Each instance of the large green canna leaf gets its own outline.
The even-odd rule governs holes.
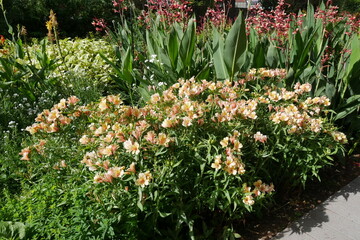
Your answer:
[[[190,67],[194,52],[196,40],[196,28],[195,19],[191,18],[193,19],[190,19],[187,27],[183,37],[180,44],[180,56],[183,63],[185,67]]]
[[[132,66],[133,62],[133,60],[131,51],[130,46],[126,51],[124,56],[122,60],[122,67],[123,71],[127,71],[131,72],[133,68]]]
[[[235,75],[240,69],[243,63],[241,58],[247,47],[247,43],[245,27],[245,23],[241,11],[238,17],[231,28],[227,36],[225,41],[224,52],[224,61],[227,68],[230,79],[232,81]]]
[[[150,55],[154,55],[158,52],[155,52],[155,48],[154,44],[155,45],[153,40],[151,36],[150,37],[150,33],[149,30],[146,30],[146,36],[147,50]]]
[[[224,42],[222,37],[218,30],[215,27],[213,30],[213,61],[215,69],[217,79],[221,80],[228,79],[229,79],[229,76],[227,68],[224,61]]]
[[[315,20],[314,13],[314,9],[313,5],[309,3],[309,0],[307,6],[306,19],[306,23],[304,25],[308,27],[308,28],[313,27],[315,27]]]
[[[173,27],[170,33],[168,41],[167,49],[168,53],[171,63],[172,68],[175,69],[177,68],[178,57],[179,49],[179,44],[178,35],[174,27]]]
[[[253,63],[252,67],[257,68],[265,67],[266,58],[265,53],[265,46],[266,44],[260,41],[257,41],[257,46],[256,46],[253,58]]]
[[[275,45],[270,42],[269,46],[267,50],[266,58],[266,62],[267,66],[271,67],[272,68],[277,68],[278,66],[279,58],[277,50]]]
[[[360,94],[359,88],[360,71],[360,41],[359,36],[354,36],[354,37],[351,42],[351,53],[349,61],[344,78],[346,87],[347,86],[351,85],[350,86],[356,94]],[[342,96],[344,96],[345,92],[343,92]]]

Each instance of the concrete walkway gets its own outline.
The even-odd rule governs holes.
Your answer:
[[[311,211],[296,222],[291,224],[290,226],[273,238],[273,240],[279,239],[286,240],[360,240],[360,177],[358,177],[350,183],[324,202]]]

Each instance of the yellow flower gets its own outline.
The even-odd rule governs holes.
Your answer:
[[[135,164],[136,163],[132,162],[129,167],[126,171],[125,173],[127,174],[134,173],[136,172],[135,165]]]
[[[116,167],[110,168],[108,171],[108,175],[109,173],[112,177],[117,178],[122,177],[125,173],[124,169],[126,168],[123,166],[121,167]]]
[[[171,119],[167,118],[162,122],[161,126],[164,128],[168,128],[172,127],[172,123],[173,121]]]
[[[99,106],[99,108],[101,112],[102,112],[109,108],[107,104],[107,102],[106,98],[104,98],[100,101]]]
[[[262,133],[258,131],[257,133],[252,136],[254,137],[255,141],[260,141],[258,142],[265,143],[267,140],[267,136],[262,134]]]
[[[236,151],[240,151],[240,150],[243,146],[238,140],[234,140],[234,144],[233,142],[234,146],[233,150]]]
[[[262,184],[262,180],[257,180],[257,181],[252,184],[257,188],[260,188],[261,184]]]
[[[46,27],[49,33],[50,32],[52,31],[52,22],[51,21],[47,21],[46,23]]]

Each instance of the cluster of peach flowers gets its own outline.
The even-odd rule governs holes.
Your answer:
[[[51,133],[58,132],[61,126],[70,124],[72,120],[72,116],[68,116],[67,114],[63,114],[63,111],[68,109],[71,105],[72,106],[76,105],[79,101],[78,97],[73,96],[66,99],[61,99],[59,103],[54,106],[51,110],[46,109],[36,117],[35,122],[32,126],[28,126],[25,130],[31,133],[29,134],[34,134],[38,132],[38,131],[42,131],[47,133]]]
[[[255,140],[256,141],[263,143],[265,143],[266,142],[268,137],[260,132],[259,130],[258,132],[256,132],[253,136],[253,137]]]
[[[241,160],[241,148],[244,146],[239,142],[238,138],[240,134],[239,132],[235,130],[231,136],[223,138],[220,142],[220,144],[224,149],[225,147],[225,154],[226,156],[224,161],[222,161],[223,156],[221,155],[216,155],[214,161],[211,165],[211,167],[217,170],[221,169],[223,168],[228,174],[235,175],[241,175],[245,173],[245,165]]]
[[[256,77],[267,78],[276,78],[281,79],[285,78],[287,73],[285,69],[279,69],[281,68],[274,69],[258,68],[253,68],[249,70],[249,72],[244,75],[245,79],[241,81],[250,81],[256,79]]]
[[[59,103],[55,104],[51,110],[46,109],[35,118],[35,123],[25,129],[27,131],[32,135],[38,132],[53,133],[58,132],[61,126],[68,125],[71,123],[73,117],[63,113],[63,111],[66,111],[70,106],[74,106],[80,101],[76,96],[72,96],[67,99],[61,99]],[[40,154],[42,154],[44,147],[47,141],[42,138],[39,143],[29,147],[24,148],[19,154],[22,156],[21,160],[29,161],[32,150],[36,150]]]
[[[243,203],[250,206],[254,204],[255,202],[255,198],[261,196],[266,195],[264,194],[269,194],[274,191],[274,186],[271,182],[270,186],[264,183],[260,180],[257,180],[257,181],[253,183],[254,187],[253,189],[249,186],[246,184],[243,185],[243,193],[245,194],[243,198]]]
[[[97,102],[84,106],[74,106],[80,101],[75,97],[71,97],[67,100],[63,99],[50,110],[46,110],[37,116],[36,123],[26,129],[32,134],[39,132],[49,134],[59,131],[59,127],[70,124],[79,116],[86,116],[90,121],[79,140],[85,151],[81,162],[91,171],[95,173],[94,182],[99,183],[111,183],[115,179],[131,174],[136,177],[135,184],[142,187],[148,186],[155,176],[146,168],[150,163],[136,165],[139,171],[135,171],[135,164],[139,163],[139,159],[150,159],[161,148],[167,148],[181,144],[181,140],[175,133],[187,134],[192,129],[197,129],[205,124],[229,126],[244,120],[249,124],[257,119],[259,105],[268,110],[265,116],[269,115],[269,123],[289,125],[289,133],[308,131],[318,132],[322,130],[322,120],[319,116],[323,107],[330,104],[329,100],[324,97],[309,98],[304,101],[300,101],[301,95],[311,90],[311,84],[296,84],[293,91],[289,91],[284,88],[265,87],[257,93],[250,92],[246,87],[246,82],[256,79],[278,78],[284,76],[284,71],[279,69],[272,71],[263,69],[250,73],[253,77],[242,79],[236,82],[224,81],[197,81],[193,78],[189,80],[181,79],[166,90],[162,94],[156,93],[151,96],[149,101],[143,108],[124,105],[119,96],[111,95],[102,98]],[[245,165],[242,160],[242,144],[239,139],[252,138],[254,142],[267,143],[268,136],[256,130],[242,137],[238,131],[234,131],[218,143],[223,152],[215,155],[210,167],[216,170],[223,170],[231,175],[241,175],[245,173]],[[32,147],[24,148],[20,154],[23,160],[29,160],[32,148],[41,154],[45,142]],[[347,137],[338,132],[334,133],[330,132],[336,141],[345,142]]]
[[[320,132],[323,128],[323,120],[320,116],[323,108],[330,105],[330,102],[328,98],[324,96],[320,97],[308,98],[304,101],[299,100],[299,97],[304,94],[311,91],[311,85],[308,83],[303,84],[297,83],[294,87],[294,91],[288,91],[283,88],[279,91],[275,90],[268,90],[266,94],[268,96],[261,101],[269,104],[268,107],[270,111],[275,111],[270,116],[270,118],[275,124],[284,123],[289,126],[288,133],[300,133],[309,130],[316,133]],[[279,106],[273,106],[279,102],[283,103]]]
[[[103,169],[107,172],[97,172],[93,179],[94,183],[112,183],[114,179],[121,178],[126,175],[136,174],[135,164],[134,162],[130,164],[129,168],[125,169],[127,168],[124,166],[111,166],[111,162],[107,160],[102,162],[98,161],[94,163],[90,160],[85,158],[81,161],[90,167],[88,168],[94,171],[98,169],[98,168]],[[124,190],[128,190],[128,186],[124,188],[126,189]],[[140,172],[139,176],[139,180],[140,178],[141,174]]]
[[[333,131],[331,134],[335,141],[339,142],[343,144],[346,144],[348,142],[347,139],[346,135],[344,133],[337,131]]]

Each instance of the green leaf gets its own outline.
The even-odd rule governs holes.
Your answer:
[[[255,51],[253,59],[253,66],[254,68],[258,68],[265,67],[265,63],[266,59],[265,54],[264,45],[263,43],[259,41],[255,49]]]
[[[5,222],[6,221],[0,221],[0,237],[3,237],[9,239],[25,239],[26,235],[26,227],[24,223],[20,222],[13,222],[9,221]]]
[[[314,10],[314,9],[313,5],[308,2],[307,6],[306,19],[306,24],[307,25],[303,24],[308,27],[313,27],[315,25]]]
[[[151,94],[150,95],[149,91],[147,87],[138,87],[137,89],[141,96],[144,101],[144,102],[148,102],[150,100]]]
[[[351,97],[350,97],[340,109],[341,109],[339,113],[336,115],[334,120],[342,119],[343,118],[347,116],[358,109],[360,106],[360,95],[355,95]]]
[[[147,48],[148,54],[152,55],[156,55],[158,53],[156,52],[155,51],[154,42],[151,36],[150,37],[150,33],[148,29],[146,32],[146,38]]]
[[[176,70],[178,58],[179,48],[179,42],[177,33],[174,27],[173,27],[170,33],[168,42],[167,47],[168,54],[170,59],[172,68]]]
[[[195,21],[192,17],[192,19],[190,19],[186,30],[180,44],[180,56],[185,67],[190,67],[195,47],[196,39],[196,30]]]
[[[234,238],[241,238],[241,235],[237,233],[232,233],[234,234]]]
[[[358,81],[360,76],[360,69],[359,71],[360,63],[360,41],[359,36],[354,36],[351,42],[351,53],[348,66],[347,65],[346,73],[344,77],[345,83],[347,85],[351,84],[355,89],[359,87]],[[344,96],[345,92],[348,89],[344,89],[342,96]],[[351,80],[353,79],[355,80],[352,84]],[[359,95],[360,92],[355,92]]]
[[[209,64],[205,64],[207,65],[199,72],[195,78],[199,80],[208,79],[210,74],[210,69],[211,71]]]
[[[246,49],[247,45],[245,26],[245,23],[241,11],[240,13],[230,30],[227,36],[225,41],[224,52],[224,61],[227,68],[229,74],[230,80],[234,80],[233,79],[235,75],[240,69],[244,62],[241,62],[241,58]]]
[[[278,56],[276,46],[274,44],[270,43],[270,46],[268,48],[266,58],[266,63],[269,67],[274,68],[276,68],[278,64]]]
[[[224,192],[224,193],[229,203],[231,203],[231,198],[229,193],[226,189]]]
[[[164,213],[158,210],[158,212],[160,216],[160,217],[164,218],[169,216],[173,213]]]
[[[142,192],[142,188],[140,187],[138,187],[138,199],[137,204],[138,208],[142,211],[144,211],[144,207],[142,203],[143,196]]]
[[[331,99],[335,96],[336,92],[336,90],[334,84],[330,83],[327,83],[326,86],[325,90],[326,94],[326,96],[330,99]]]
[[[222,80],[229,79],[229,74],[224,61],[224,42],[221,35],[215,27],[213,30],[213,60],[217,79]]]
[[[125,70],[131,72],[132,70],[132,65],[133,61],[132,57],[131,48],[129,47],[126,51],[125,55],[123,56],[122,63],[122,70],[125,71]]]

